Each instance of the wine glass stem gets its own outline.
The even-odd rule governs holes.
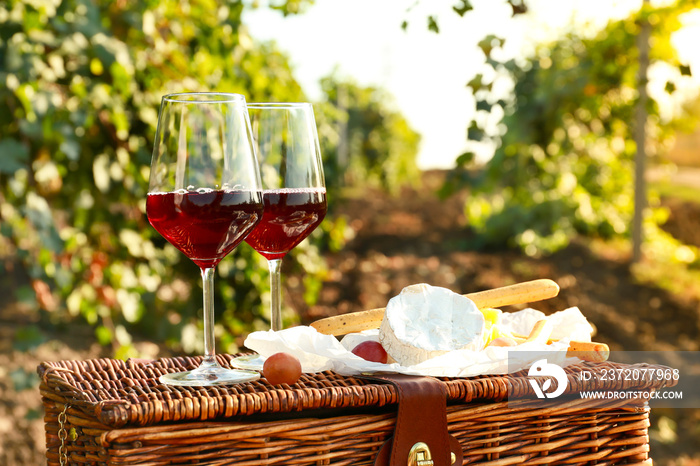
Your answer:
[[[281,278],[280,273],[281,263],[281,259],[272,259],[268,261],[268,265],[270,274],[271,296],[271,329],[274,331],[282,330],[281,299]]]
[[[203,286],[203,311],[204,333],[204,356],[203,365],[216,365],[215,350],[215,334],[214,325],[215,321],[214,310],[214,276],[215,268],[202,268],[201,271]]]

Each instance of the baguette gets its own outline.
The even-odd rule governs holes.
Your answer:
[[[554,281],[547,279],[540,279],[463,295],[473,301],[479,309],[504,306],[504,305],[523,304],[547,299],[558,296],[559,287]],[[310,324],[320,333],[332,335],[343,335],[380,327],[386,308],[378,308],[370,310],[340,315],[321,319]]]

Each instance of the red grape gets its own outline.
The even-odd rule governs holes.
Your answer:
[[[297,382],[302,372],[300,361],[294,356],[285,352],[280,352],[272,355],[265,360],[263,367],[263,375],[271,385],[285,384],[293,384]]]
[[[376,362],[386,364],[388,357],[387,353],[379,342],[373,341],[364,341],[353,348],[352,353],[368,361]]]

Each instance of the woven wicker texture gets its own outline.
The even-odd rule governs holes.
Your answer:
[[[372,464],[377,449],[393,432],[397,394],[392,386],[368,379],[342,376],[332,373],[306,374],[293,386],[270,386],[265,380],[215,388],[167,387],[157,381],[161,373],[192,369],[199,364],[200,358],[170,358],[151,361],[102,359],[83,361],[43,362],[38,369],[42,382],[40,388],[45,411],[48,464],[139,465],[183,464],[290,465],[345,464],[359,465]],[[448,427],[461,443],[466,464],[508,465],[513,464],[648,464],[648,409],[640,402],[633,406],[629,401],[586,401],[572,397],[550,406],[530,400],[511,401],[529,390],[524,372],[514,374],[460,379],[443,379],[448,395]],[[596,373],[618,368],[657,368],[649,365],[624,366],[611,363],[583,363],[566,368],[569,379],[567,393],[574,394],[586,389],[652,391],[670,383],[649,379],[635,382],[587,381],[585,386],[576,376],[582,369]],[[219,362],[227,366],[233,355],[218,355]]]

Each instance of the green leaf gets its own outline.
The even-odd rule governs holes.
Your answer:
[[[26,146],[25,146],[18,141],[12,138],[8,138],[0,141],[0,173],[12,174],[16,172],[17,170],[28,167],[29,156],[29,152]]]
[[[473,141],[482,141],[485,137],[485,133],[483,129],[479,127],[475,121],[472,121],[467,131],[467,139]]]
[[[498,47],[502,47],[505,43],[505,39],[496,36],[492,34],[489,34],[483,39],[478,43],[478,46],[483,52],[488,59],[493,49]]]
[[[680,64],[678,67],[680,72],[682,76],[692,76],[691,69],[689,65]]]
[[[472,8],[474,8],[469,0],[461,0],[461,4],[456,5],[452,7],[455,12],[461,17],[463,17],[465,13],[474,9]]]
[[[483,111],[490,112],[492,107],[492,104],[485,100],[477,100],[476,103],[476,109],[477,111],[481,110]]]
[[[464,166],[469,164],[474,160],[476,156],[474,152],[469,151],[463,153],[457,157],[456,161],[456,165],[459,166]]]
[[[471,88],[473,93],[475,93],[484,87],[483,82],[483,76],[482,74],[478,74],[467,83],[466,87]]]
[[[439,28],[436,17],[432,15],[431,15],[429,16],[428,17],[428,30],[433,31],[431,32],[439,33]]]
[[[529,10],[524,0],[508,0],[508,3],[511,5],[512,9],[512,15],[514,16],[525,13]]]
[[[103,346],[107,346],[111,344],[113,340],[113,334],[111,330],[107,327],[100,325],[95,330],[95,335],[99,343]]]

